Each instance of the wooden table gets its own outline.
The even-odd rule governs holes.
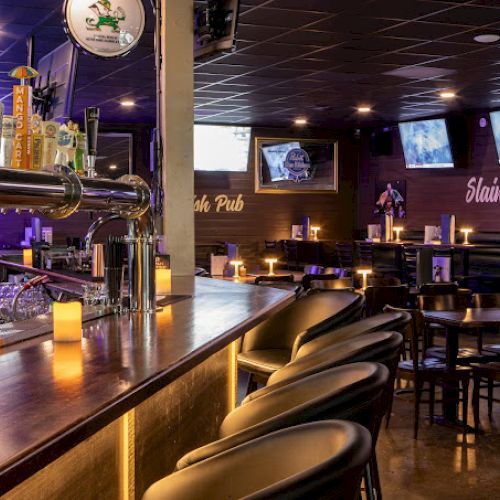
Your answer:
[[[436,323],[446,327],[446,363],[450,369],[454,369],[457,365],[457,361],[459,345],[459,336],[462,331],[467,331],[483,328],[500,327],[500,308],[470,308],[460,311],[423,311],[424,316],[426,323]],[[448,405],[443,405],[443,413],[445,418],[449,421],[457,421],[458,388],[451,388],[448,392],[447,396],[451,399],[452,403]]]

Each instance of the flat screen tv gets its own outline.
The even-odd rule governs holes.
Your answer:
[[[447,130],[445,119],[432,119],[417,121],[400,123],[399,128],[406,164],[406,168],[413,169],[454,168],[454,163]]]
[[[490,113],[490,119],[494,137],[495,142],[497,151],[497,155],[499,159],[499,164],[500,162],[500,111],[495,111]]]
[[[198,171],[228,171],[243,172],[247,171],[251,132],[251,127],[206,125],[194,124],[194,169]]]

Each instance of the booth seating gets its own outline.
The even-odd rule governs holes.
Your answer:
[[[276,314],[261,323],[245,334],[238,358],[238,367],[250,373],[249,392],[257,382],[265,383],[272,373],[290,361],[302,344],[316,337],[324,331],[353,322],[360,318],[364,307],[364,299],[362,295],[345,291],[337,291],[327,294],[316,294],[297,300]]]
[[[411,319],[411,315],[405,311],[392,311],[375,315],[336,329],[326,332],[320,336],[302,345],[293,360],[298,359],[313,353],[318,352],[335,344],[352,339],[360,335],[381,331],[395,331],[404,334]]]
[[[369,432],[363,427],[349,421],[329,420],[299,425],[262,436],[219,454],[185,469],[180,470],[153,484],[144,494],[143,500],[183,500],[260,499],[285,499],[289,500],[310,499],[354,500],[359,498],[361,474],[371,452],[371,440]]]

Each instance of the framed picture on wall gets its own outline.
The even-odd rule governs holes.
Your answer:
[[[392,215],[396,218],[406,218],[406,181],[402,180],[394,180],[390,181],[376,181],[375,186],[375,203],[374,214],[385,214]]]
[[[327,192],[334,193],[338,192],[338,141],[306,139],[269,138],[255,137],[255,193],[316,193]]]

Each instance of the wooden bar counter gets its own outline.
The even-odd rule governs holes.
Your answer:
[[[235,404],[236,390],[236,340],[255,325],[293,300],[293,294],[285,290],[212,280],[207,278],[174,278],[173,293],[188,294],[192,297],[165,307],[154,315],[139,314],[104,317],[84,324],[82,343],[54,344],[50,336],[41,337],[0,350],[0,496],[11,499],[129,499],[140,498],[149,485],[172,470],[177,459],[184,453],[216,438],[218,425]]]

